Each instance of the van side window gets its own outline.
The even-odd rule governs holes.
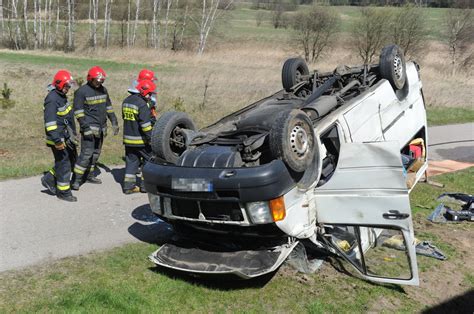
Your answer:
[[[331,177],[336,169],[339,156],[340,148],[340,140],[337,125],[333,125],[326,131],[322,134],[320,138],[322,146],[320,152],[323,157],[322,162],[322,171],[320,180],[316,186],[321,186],[327,182]]]

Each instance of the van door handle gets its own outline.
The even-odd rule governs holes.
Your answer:
[[[393,220],[401,220],[409,218],[410,215],[405,213],[401,213],[397,210],[389,210],[388,212],[383,214],[383,218]]]

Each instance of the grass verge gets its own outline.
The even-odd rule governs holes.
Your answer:
[[[433,126],[451,124],[458,124],[463,123],[474,122],[474,108],[456,108],[434,107],[427,107],[427,118],[429,126]]]

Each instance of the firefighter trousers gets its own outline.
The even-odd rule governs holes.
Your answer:
[[[74,167],[75,181],[82,182],[84,176],[89,177],[95,176],[94,173],[97,161],[100,155],[104,137],[101,134],[99,137],[93,136],[90,138],[85,138],[82,134],[81,139],[81,149],[80,154],[76,163]]]
[[[148,145],[140,147],[125,146],[126,163],[124,180],[123,187],[124,190],[129,190],[134,188],[137,184],[137,174],[140,166],[143,166],[149,159],[151,155],[151,147]],[[140,182],[143,182],[143,179],[141,178]]]
[[[66,148],[62,150],[58,150],[53,145],[51,148],[54,156],[55,164],[53,168],[49,170],[49,172],[45,174],[45,178],[52,186],[56,185],[56,194],[66,196],[71,195],[70,185],[71,175],[71,171],[76,161],[77,156],[77,152],[75,146],[70,145],[66,145]]]

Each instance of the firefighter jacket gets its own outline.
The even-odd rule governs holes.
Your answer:
[[[122,116],[124,121],[123,130],[124,134],[123,141],[124,145],[129,146],[144,146],[150,142],[152,127],[150,108],[146,100],[140,94],[132,94],[125,99],[122,105]]]
[[[47,95],[44,102],[44,120],[46,135],[46,145],[51,146],[64,142],[73,135],[76,135],[76,130],[73,112],[73,106],[68,101],[66,95],[53,88]]]
[[[96,89],[87,83],[79,88],[75,93],[74,98],[74,114],[79,122],[81,131],[84,135],[104,133],[105,135],[107,131],[107,116],[113,125],[118,125],[117,119],[113,110],[109,95],[105,87],[101,86]]]

